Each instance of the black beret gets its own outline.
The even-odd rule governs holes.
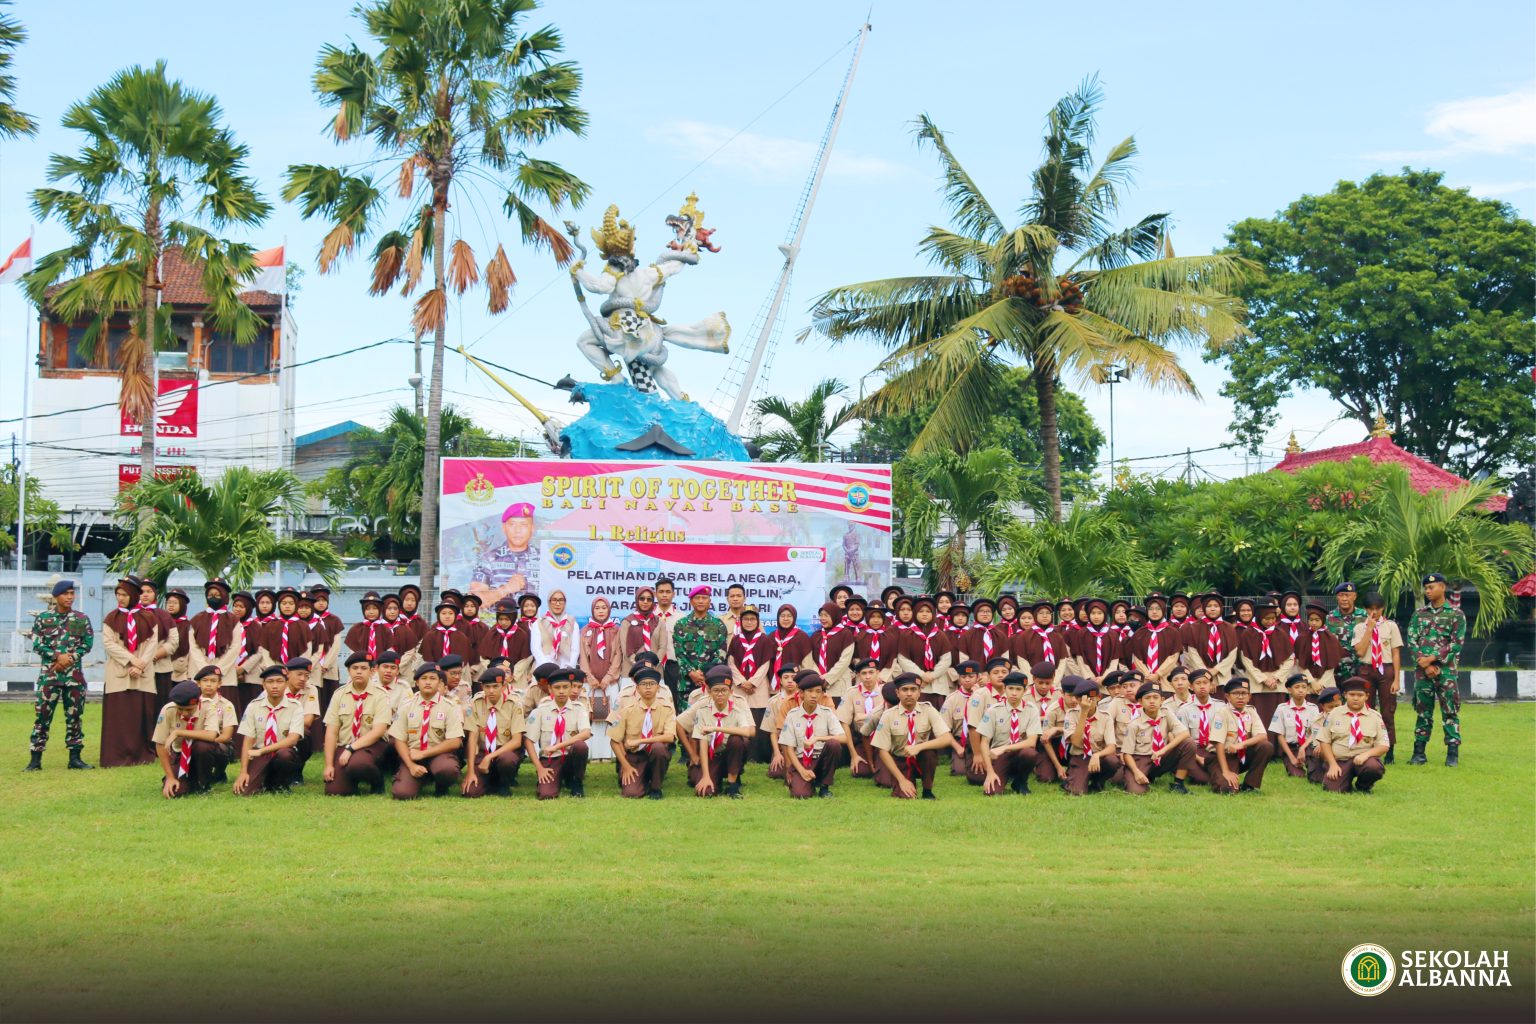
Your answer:
[[[494,662],[479,675],[478,680],[482,685],[501,681],[508,673],[506,668],[497,666],[504,664],[501,661]]]
[[[1347,593],[1356,593],[1356,585],[1352,582],[1344,582],[1337,585],[1334,589],[1334,594]]]
[[[302,657],[297,657],[287,661],[284,667],[290,671],[308,670],[312,668],[312,663],[309,659]]]
[[[962,673],[968,671],[973,672],[979,672],[982,666],[974,660],[966,659],[955,666],[956,671]]]
[[[557,667],[548,675],[548,681],[552,684],[558,682],[568,682],[577,683],[581,682],[583,675],[579,668],[569,667]]]
[[[1080,697],[1100,692],[1100,685],[1095,681],[1078,676],[1070,676],[1063,679],[1064,684],[1069,684],[1072,695]]]
[[[282,666],[276,665],[272,665],[263,670],[260,675],[260,678],[265,679],[273,677],[286,677],[286,669]]]
[[[632,673],[632,679],[637,684],[644,682],[660,682],[662,678],[661,673],[654,668],[648,667],[642,667]],[[556,681],[551,676],[550,682]]]
[[[852,664],[852,670],[856,673],[861,671],[866,668],[873,668],[878,669],[878,663],[875,659],[867,658],[855,660]]]
[[[887,705],[895,705],[898,701],[896,683],[888,682],[882,685],[881,692],[882,697]]]
[[[712,686],[722,684],[731,684],[733,680],[730,669],[724,665],[713,665],[705,673],[706,686]]]
[[[1033,664],[1031,673],[1034,678],[1039,679],[1048,679],[1053,678],[1057,670],[1057,663],[1050,661],[1042,661]]]
[[[986,667],[989,671],[992,668],[1000,665],[1004,667],[1009,667],[1012,663],[1010,659],[1006,657],[998,656],[987,660]]]
[[[211,675],[222,675],[222,670],[216,665],[210,664],[204,666],[198,670],[194,677],[194,680],[200,680]]]
[[[1353,676],[1339,683],[1339,689],[1341,693],[1348,692],[1353,690],[1368,691],[1371,685],[1361,676]]]
[[[643,651],[635,655],[633,662],[634,665],[646,665],[657,666],[660,662],[659,656],[651,651]]]
[[[815,672],[809,670],[796,676],[796,684],[802,690],[825,689],[826,683],[822,676]]]
[[[363,664],[372,665],[373,661],[369,658],[365,652],[359,651],[351,654],[345,659],[344,666],[349,668],[355,664]]]
[[[922,681],[920,675],[909,672],[896,675],[892,681],[898,688],[910,685],[915,685],[920,686]]]
[[[1425,575],[1422,580],[1422,584],[1426,585],[1437,582],[1443,584],[1447,582],[1446,578],[1441,572],[1432,572]]]
[[[1024,687],[1028,685],[1030,681],[1028,676],[1021,672],[1013,671],[1004,676],[1002,683],[1005,686],[1015,686]]]
[[[1301,672],[1296,672],[1287,677],[1285,684],[1286,689],[1299,683],[1310,683],[1310,678],[1307,673]]]
[[[400,660],[398,652],[393,649],[387,649],[379,653],[376,659],[376,664],[398,664]]]
[[[1160,693],[1161,691],[1158,683],[1153,680],[1148,680],[1140,685],[1137,690],[1135,695],[1138,700],[1145,695],[1149,693]]]
[[[535,667],[533,671],[533,677],[536,681],[545,682],[551,681],[551,677],[559,670],[559,666],[552,662],[544,662]],[[637,655],[637,664],[639,659]]]
[[[416,668],[414,675],[414,679],[419,680],[425,675],[430,674],[441,676],[441,673],[437,664],[432,662],[426,662]]]
[[[1323,704],[1333,699],[1340,697],[1340,692],[1338,688],[1334,687],[1326,687],[1317,694],[1317,700],[1319,704]]]
[[[445,671],[457,668],[461,668],[464,664],[463,657],[451,653],[445,655],[438,660],[438,667]]]
[[[198,699],[200,695],[200,688],[193,682],[184,680],[174,684],[171,689],[169,695],[170,702],[181,707],[186,707]]]
[[[821,680],[820,674],[814,669],[806,668],[798,671],[794,677],[796,684],[800,686],[805,686],[807,681],[811,676]]]
[[[75,590],[75,585],[72,581],[66,580],[61,580],[53,586],[51,593],[53,597],[58,597]]]
[[[1239,675],[1231,678],[1222,686],[1223,692],[1231,692],[1237,689],[1250,689],[1250,681],[1245,677]]]

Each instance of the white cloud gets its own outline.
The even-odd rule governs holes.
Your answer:
[[[1473,182],[1466,186],[1471,194],[1482,197],[1491,198],[1497,198],[1527,191],[1536,190],[1536,180],[1509,180],[1511,181]]]
[[[1526,153],[1536,147],[1536,82],[1502,94],[1441,102],[1431,107],[1427,114],[1424,128],[1425,134],[1440,141],[1441,145],[1430,149],[1388,151],[1366,154],[1369,159],[1413,162],[1442,159],[1464,155],[1509,155]]]
[[[740,172],[758,180],[801,180],[809,174],[816,152],[816,143],[812,141],[742,132],[736,135],[726,126],[690,120],[674,120],[646,129],[649,141],[675,149],[686,158],[709,161],[715,167]],[[879,157],[851,153],[835,147],[829,166],[829,175],[868,180],[904,174],[906,167]]]

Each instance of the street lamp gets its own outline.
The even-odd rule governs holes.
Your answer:
[[[1109,413],[1110,469],[1109,478],[1112,486],[1114,481],[1115,465],[1115,447],[1114,404],[1113,393],[1114,385],[1128,380],[1129,376],[1125,367],[1119,364],[1111,364],[1105,367],[1106,383],[1109,389]]]

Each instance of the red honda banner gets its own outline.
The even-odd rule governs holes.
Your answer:
[[[142,473],[142,466],[137,463],[119,464],[119,492],[130,489],[139,483]],[[195,467],[188,465],[163,465],[157,464],[154,475],[157,480],[168,480],[183,474],[194,471]]]
[[[196,381],[168,379],[159,379],[158,384],[158,398],[156,404],[156,437],[196,437],[198,425],[198,390]],[[120,413],[120,434],[124,436],[140,436],[142,432],[141,424],[125,413]]]

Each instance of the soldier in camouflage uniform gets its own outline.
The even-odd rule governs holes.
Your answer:
[[[86,681],[80,667],[84,657],[94,646],[94,633],[88,617],[72,609],[75,593],[73,582],[61,581],[53,587],[54,608],[37,614],[32,627],[33,649],[41,659],[41,671],[36,685],[35,720],[30,739],[31,758],[25,771],[39,771],[51,724],[58,704],[64,702],[69,769],[92,769],[81,757],[84,740],[82,722],[85,701]]]
[[[1343,652],[1343,659],[1336,670],[1335,678],[1342,681],[1360,673],[1361,662],[1354,648],[1355,631],[1357,624],[1367,619],[1367,613],[1357,606],[1357,588],[1352,582],[1344,582],[1335,587],[1337,610],[1327,615],[1325,622],[1325,629],[1339,639]]]
[[[1446,766],[1457,766],[1461,737],[1459,727],[1459,695],[1456,669],[1468,627],[1464,614],[1446,601],[1446,580],[1441,573],[1430,573],[1423,578],[1426,606],[1417,609],[1410,621],[1405,640],[1408,653],[1416,662],[1412,700],[1416,714],[1414,753],[1409,764],[1426,764],[1425,750],[1432,732],[1435,703],[1439,702],[1446,749]]]
[[[724,663],[729,636],[725,623],[710,612],[711,588],[702,585],[693,589],[689,595],[692,614],[676,620],[672,627],[672,643],[678,666],[679,679],[674,707],[686,710],[686,697],[693,687],[706,685],[705,674],[709,668]]]

